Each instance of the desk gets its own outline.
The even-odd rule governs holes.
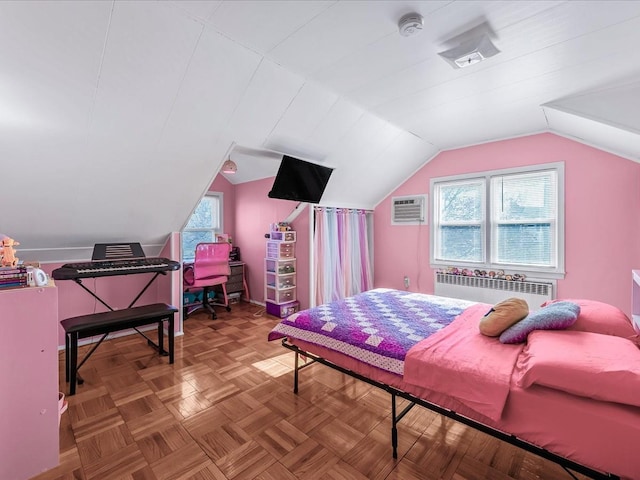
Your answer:
[[[250,300],[248,287],[246,281],[245,268],[246,266],[244,262],[240,261],[230,262],[230,267],[231,273],[227,282],[226,283],[226,287],[227,295],[233,298],[235,293],[239,297],[245,296],[244,297],[246,301]],[[216,292],[222,292],[222,288],[216,287]]]
[[[225,285],[227,293],[228,299],[242,298],[246,301],[250,300],[248,285],[247,285],[245,272],[246,264],[241,261],[232,261],[230,264],[231,273]],[[183,307],[185,311],[185,317],[202,306],[202,288],[195,288],[183,283]],[[210,293],[210,297],[213,301],[213,296],[217,294],[223,295],[221,286],[216,286]],[[191,268],[192,263],[184,263],[184,269]]]

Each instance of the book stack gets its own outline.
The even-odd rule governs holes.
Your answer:
[[[22,288],[28,286],[28,277],[27,266],[19,265],[15,267],[0,267],[0,290],[12,288]]]

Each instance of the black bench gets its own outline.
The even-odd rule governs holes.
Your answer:
[[[148,344],[157,349],[160,355],[168,355],[170,364],[174,364],[174,314],[178,311],[176,307],[162,303],[154,304],[80,316],[66,319],[60,322],[66,333],[65,338],[65,358],[66,382],[70,383],[70,395],[75,395],[76,383],[83,383],[82,379],[77,373],[79,369],[108,335],[113,332],[132,328],[147,339]],[[78,340],[96,335],[103,335],[101,339],[97,342],[78,365]],[[158,324],[158,345],[136,328],[154,323]],[[168,352],[164,350],[163,341],[163,323],[166,319],[168,323]]]

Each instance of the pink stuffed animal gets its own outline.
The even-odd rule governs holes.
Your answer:
[[[14,246],[20,245],[20,243],[9,237],[4,237],[0,242],[0,251],[1,255],[0,266],[5,267],[14,267],[18,264],[18,259],[15,255],[15,250]]]

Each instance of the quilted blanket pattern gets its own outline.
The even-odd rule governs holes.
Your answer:
[[[399,375],[403,374],[405,357],[410,348],[420,341],[451,323],[457,316],[475,302],[388,289],[375,289],[369,291],[293,314],[282,321],[269,333],[268,340],[290,337],[323,346],[357,359],[373,366]]]

